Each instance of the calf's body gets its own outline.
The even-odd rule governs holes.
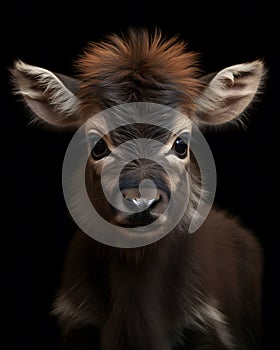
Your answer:
[[[62,286],[55,304],[55,312],[59,317],[65,337],[66,348],[82,349],[79,330],[84,329],[86,335],[82,342],[86,350],[88,345],[100,341],[102,345],[99,349],[160,349],[164,350],[179,349],[257,349],[261,337],[260,316],[260,298],[261,253],[259,245],[251,234],[242,228],[229,216],[214,209],[196,234],[187,235],[180,228],[150,247],[138,248],[128,252],[102,246],[82,232],[78,232],[72,242],[66,262]]]
[[[12,72],[16,90],[39,118],[58,127],[84,127],[84,131],[93,141],[86,171],[86,181],[91,202],[106,221],[123,229],[144,227],[153,222],[158,222],[159,232],[172,217],[165,216],[172,187],[179,191],[184,173],[190,174],[190,193],[181,193],[181,198],[191,198],[182,218],[164,237],[149,244],[130,248],[107,245],[90,237],[80,229],[75,235],[66,259],[61,287],[55,300],[53,310],[60,324],[64,349],[141,350],[192,350],[221,349],[256,350],[260,346],[261,326],[261,282],[262,258],[260,246],[252,233],[240,226],[236,220],[223,211],[213,208],[195,233],[189,234],[189,226],[203,192],[199,188],[199,179],[195,182],[188,138],[195,122],[201,129],[205,125],[227,123],[240,115],[248,108],[260,89],[265,71],[260,60],[229,67],[209,76],[202,76],[198,69],[196,54],[187,51],[184,43],[175,38],[164,40],[159,32],[151,34],[144,30],[132,30],[124,37],[113,35],[99,43],[90,44],[88,51],[76,62],[80,73],[72,78],[17,61]],[[101,135],[98,113],[109,107],[138,102],[151,103],[170,107],[186,116],[172,124],[174,132],[168,132],[163,128],[147,127],[147,117],[143,122],[126,125]],[[175,169],[170,180],[161,167],[141,156],[124,165],[121,175],[115,180],[114,168],[134,150],[124,148],[117,161],[113,156],[118,146],[134,138],[156,139],[165,145],[163,152],[168,169]],[[114,208],[108,203],[103,192],[107,185],[110,193],[120,189],[122,205],[136,209],[134,214]],[[148,192],[139,194],[138,188],[144,179],[153,181],[156,188],[152,195]],[[107,169],[107,181],[101,182],[102,169]],[[91,118],[96,124],[83,124]],[[163,113],[160,119],[168,118]],[[144,155],[145,147],[139,152]]]

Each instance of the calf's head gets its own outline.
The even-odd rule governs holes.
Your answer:
[[[263,63],[259,60],[228,67],[214,74],[204,76],[200,74],[196,53],[186,51],[186,44],[176,38],[164,39],[159,32],[151,34],[144,30],[132,30],[124,37],[112,35],[105,40],[98,43],[91,43],[84,54],[77,60],[75,68],[79,71],[75,78],[55,73],[43,68],[16,61],[12,72],[16,93],[21,95],[36,117],[58,127],[83,128],[85,137],[88,141],[90,155],[86,167],[86,181],[90,198],[98,213],[114,225],[127,228],[147,226],[157,220],[161,226],[167,222],[166,209],[169,204],[173,186],[183,198],[185,191],[181,181],[184,176],[183,171],[191,174],[191,162],[190,141],[193,125],[222,124],[230,121],[242,114],[252,102],[260,87],[264,73]],[[194,177],[190,176],[190,200],[188,209],[184,216],[186,221],[198,196]]]

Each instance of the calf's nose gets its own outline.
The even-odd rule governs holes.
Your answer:
[[[142,189],[141,194],[140,193],[138,189],[126,189],[122,190],[122,194],[125,201],[128,201],[127,205],[131,210],[135,209],[135,212],[141,212],[150,208],[155,207],[158,202],[160,201],[161,197],[159,192],[157,190],[156,193],[155,193],[149,189]]]
[[[121,191],[123,198],[123,204],[124,212],[122,212],[117,215],[119,224],[130,227],[143,226],[147,225],[153,222],[158,219],[161,214],[165,211],[168,204],[168,195],[163,191],[159,189],[141,188],[141,194],[138,188],[126,188]],[[124,209],[127,208],[127,211]]]

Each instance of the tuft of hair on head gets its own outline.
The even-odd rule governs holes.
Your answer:
[[[102,108],[128,102],[153,102],[180,108],[185,111],[191,111],[194,107],[194,101],[204,86],[203,82],[198,79],[200,72],[198,65],[198,54],[187,50],[187,43],[179,39],[178,35],[168,38],[163,36],[160,30],[150,31],[146,29],[129,29],[126,33],[118,34],[109,34],[102,40],[98,42],[91,42],[76,62],[79,77],[82,82],[79,94],[82,101],[82,108],[91,109],[93,102]]]

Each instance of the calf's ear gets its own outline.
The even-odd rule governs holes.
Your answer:
[[[29,107],[35,114],[38,117],[50,124],[58,126],[79,126],[79,99],[76,94],[79,86],[79,81],[73,78],[63,75],[54,73],[43,68],[27,64],[19,60],[15,62],[14,66],[11,70],[15,93],[21,95]]]
[[[206,86],[202,93],[197,100],[197,106],[196,115],[199,121],[209,124],[222,124],[231,120],[239,116],[251,103],[254,99],[256,95],[261,89],[262,84],[265,71],[262,61],[258,60],[248,63],[240,64],[231,66],[222,70],[216,74],[212,74],[205,77],[205,81],[208,81]]]

